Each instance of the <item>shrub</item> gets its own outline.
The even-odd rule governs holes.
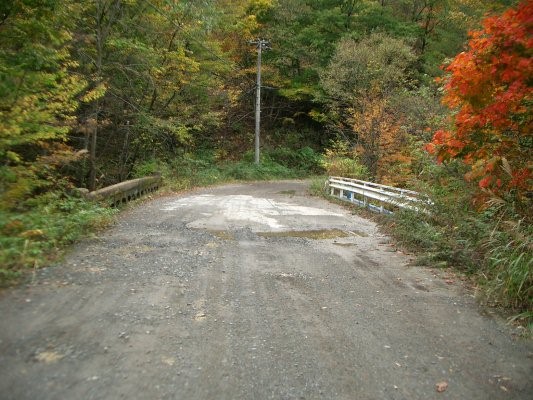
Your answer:
[[[17,212],[13,211],[0,213],[0,285],[5,285],[20,276],[27,268],[36,268],[46,265],[55,259],[62,248],[95,229],[109,222],[115,210],[102,207],[96,203],[90,202],[75,195],[67,195],[62,192],[54,191],[38,196],[26,201],[24,205],[24,211]]]
[[[358,179],[367,179],[369,175],[367,168],[362,164],[354,151],[349,149],[349,145],[348,142],[342,141],[335,141],[325,152],[321,159],[320,163],[329,176],[339,176]]]
[[[311,147],[305,147],[295,150],[285,147],[278,147],[278,148],[266,150],[264,153],[264,158],[268,160],[294,170],[300,171],[305,174],[317,173],[322,171],[321,160],[320,155],[315,152]]]

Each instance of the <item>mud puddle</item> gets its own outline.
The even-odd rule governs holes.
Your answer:
[[[318,240],[332,239],[349,237],[350,236],[362,236],[366,234],[360,232],[346,231],[338,229],[324,229],[322,230],[314,230],[292,231],[263,232],[258,232],[257,235],[262,237],[271,238],[285,238],[289,237],[298,238],[304,238]]]
[[[228,231],[224,230],[207,230],[207,232],[220,239],[225,240],[235,240],[235,236],[233,232]]]

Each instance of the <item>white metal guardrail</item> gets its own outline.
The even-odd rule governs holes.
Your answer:
[[[340,177],[329,177],[326,183],[329,188],[330,195],[366,207],[374,211],[382,213],[392,214],[394,208],[403,208],[428,213],[428,206],[432,204],[431,200],[426,196],[417,192],[409,190],[374,183],[360,180]]]

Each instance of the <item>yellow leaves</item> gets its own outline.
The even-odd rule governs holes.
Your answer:
[[[81,101],[85,103],[89,103],[98,99],[104,96],[108,88],[108,86],[103,82],[101,82],[94,88],[88,91],[81,97]]]
[[[10,177],[9,182],[4,182],[4,190],[0,194],[0,209],[8,209],[16,207],[20,202],[21,200],[25,198],[33,192],[33,190],[44,182],[39,182],[34,172],[31,168],[29,168],[25,165],[17,165],[9,168],[9,173]]]
[[[156,80],[156,84],[161,87],[165,87],[171,90],[175,90],[184,84],[190,82],[192,76],[200,71],[200,63],[188,56],[188,55],[184,48],[179,48],[173,51],[169,51],[159,54],[154,54],[154,56],[159,57],[162,62],[152,66],[149,71],[151,77]]]
[[[226,91],[226,95],[230,104],[234,105],[238,104],[242,94],[242,90],[239,88],[228,88]]]
[[[45,234],[43,230],[39,229],[31,229],[33,230],[28,230],[21,233],[17,236],[27,239],[29,239],[38,240],[44,238]]]
[[[250,0],[250,7],[257,10],[258,9],[262,9],[264,10],[272,8],[275,5],[273,0]]]
[[[318,122],[322,123],[326,122],[328,118],[327,114],[324,113],[316,109],[312,109],[312,110],[308,112],[308,115],[314,120]]]
[[[250,40],[254,38],[256,34],[260,27],[260,25],[255,15],[248,15],[239,21],[236,25],[241,37],[246,40]]]
[[[16,153],[11,151],[7,151],[6,153],[6,157],[10,162],[15,163],[19,163],[21,160],[20,156]]]

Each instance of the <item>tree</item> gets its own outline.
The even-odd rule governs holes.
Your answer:
[[[229,69],[216,44],[209,42],[208,32],[214,27],[211,1],[198,2],[186,1],[172,3],[162,0],[143,1],[85,0],[78,18],[75,45],[80,66],[79,71],[89,82],[91,88],[78,115],[79,126],[78,137],[71,135],[71,139],[77,146],[82,140],[91,151],[89,171],[79,175],[79,183],[92,189],[97,185],[104,185],[129,178],[136,163],[142,163],[147,160],[175,157],[178,150],[192,144],[194,134],[210,132],[220,123],[219,111],[221,100],[221,78]],[[90,135],[92,140],[88,147],[88,137],[80,138],[79,134]]]
[[[513,191],[520,196],[531,189],[532,162],[531,155],[533,144],[531,133],[532,121],[533,87],[533,1],[527,0],[500,15],[485,18],[482,30],[471,32],[467,50],[457,55],[445,69],[449,74],[444,81],[444,102],[453,112],[450,129],[441,129],[436,132],[431,143],[427,145],[427,150],[436,155],[439,162],[459,158],[472,167],[466,178],[478,182],[480,188],[490,190],[496,193],[506,193]]]
[[[398,127],[402,116],[390,106],[391,100],[400,93],[413,85],[415,78],[412,73],[412,67],[416,58],[407,44],[401,40],[382,33],[376,33],[359,41],[347,38],[340,41],[331,62],[321,75],[323,87],[329,97],[330,113],[337,122],[336,128],[341,132],[350,132],[351,141],[356,148],[364,165],[375,179],[383,178],[392,163],[396,164],[400,161],[409,161],[401,157],[392,157],[393,153],[402,153],[400,148],[404,142],[403,133]]]
[[[39,157],[48,155],[53,148],[50,143],[64,141],[75,119],[74,114],[78,105],[77,97],[86,85],[85,79],[71,72],[77,65],[71,56],[70,42],[72,35],[69,25],[69,17],[75,7],[71,1],[47,0],[15,0],[0,8],[0,198],[0,206],[10,207],[20,205],[21,201],[37,189],[50,183],[45,175],[46,167],[34,165]]]
[[[376,33],[359,41],[348,38],[342,40],[338,43],[335,54],[327,68],[322,71],[321,78],[322,84],[327,93],[333,98],[348,104],[356,102],[370,92],[380,96],[386,96],[401,88],[408,87],[413,79],[412,70],[415,61],[415,57],[407,44],[401,40],[382,33]]]

